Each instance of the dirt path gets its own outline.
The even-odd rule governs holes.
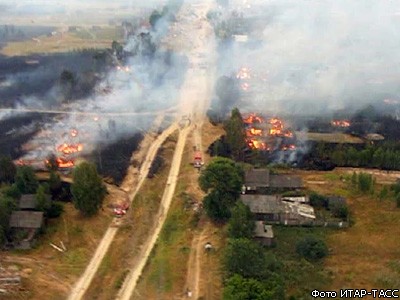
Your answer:
[[[138,262],[134,269],[131,270],[116,297],[118,299],[129,300],[133,292],[147,262],[149,256],[157,240],[166,219],[167,215],[175,190],[176,185],[178,178],[181,162],[187,136],[191,128],[186,127],[180,131],[176,148],[172,161],[167,183],[166,187],[165,187],[158,214],[158,221],[153,232],[146,242],[142,247],[142,250],[139,256]]]
[[[99,267],[109,248],[118,230],[120,221],[122,219],[114,219],[104,235],[91,260],[85,271],[73,288],[70,293],[68,299],[73,300],[82,299]],[[171,126],[160,135],[157,138],[151,145],[147,153],[146,158],[140,169],[138,183],[134,189],[129,192],[129,200],[132,201],[146,178],[151,164],[155,157],[159,148],[168,136],[176,130],[177,128],[176,124]]]

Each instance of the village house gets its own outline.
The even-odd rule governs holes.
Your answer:
[[[35,237],[42,227],[44,223],[44,219],[43,212],[33,211],[14,211],[11,215],[9,225],[11,229],[13,238],[10,245],[16,249],[29,249],[33,246],[36,241]]]
[[[255,215],[256,220],[265,222],[268,224],[301,225],[308,223],[312,223],[316,218],[314,208],[310,205],[299,202],[284,201],[280,195],[264,195],[244,194],[240,198],[242,202],[249,207],[250,211]]]
[[[302,180],[299,176],[290,175],[284,174],[270,174],[270,169],[253,169],[245,172],[245,180],[244,184],[242,188],[242,194],[249,193],[276,193],[288,191],[293,191],[303,189],[304,187]]]

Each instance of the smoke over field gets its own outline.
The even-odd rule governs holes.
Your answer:
[[[249,70],[250,78],[242,79],[243,97],[239,107],[251,110],[255,107],[266,111],[303,114],[318,113],[347,108],[357,108],[368,103],[399,98],[399,84],[400,72],[397,66],[400,56],[398,51],[400,36],[398,29],[400,22],[400,3],[393,1],[306,1],[280,0],[278,1],[232,1],[228,10],[222,9],[211,15],[221,42],[220,53],[221,59],[220,74],[230,76],[245,66]]]
[[[50,153],[56,153],[60,167],[71,167],[82,155],[87,157],[92,152],[100,168],[111,169],[99,158],[106,155],[108,161],[113,161],[110,155],[116,144],[123,143],[121,152],[115,152],[115,161],[119,161],[125,166],[130,157],[128,154],[135,150],[141,138],[140,133],[146,132],[153,122],[156,115],[162,113],[166,115],[174,113],[178,92],[186,73],[187,59],[183,56],[160,47],[160,43],[167,32],[174,10],[170,9],[167,14],[162,15],[154,28],[128,26],[127,39],[123,44],[113,43],[108,50],[91,50],[51,55],[37,55],[30,57],[1,58],[0,95],[2,108],[21,109],[18,113],[2,110],[0,120],[10,128],[8,132],[1,136],[6,144],[11,141],[10,131],[24,137],[12,141],[14,151],[10,151],[10,146],[2,149],[3,154],[11,155],[15,158],[20,157],[20,163],[27,163],[41,167]],[[29,110],[44,112],[48,117],[33,117]],[[121,180],[121,174],[116,174],[116,179]],[[27,135],[21,135],[25,130]]]

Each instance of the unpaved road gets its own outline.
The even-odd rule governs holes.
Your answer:
[[[205,17],[213,4],[213,1],[205,1],[198,5],[184,4],[177,18],[181,32],[191,32],[190,40],[185,41],[192,46],[185,49],[190,49],[186,54],[192,67],[189,70],[181,90],[180,101],[180,111],[183,116],[188,117],[191,121],[191,126],[185,128],[180,131],[168,179],[161,202],[157,218],[158,221],[150,236],[143,246],[138,261],[126,278],[116,298],[120,300],[128,300],[131,298],[151,252],[157,240],[167,216],[168,211],[173,198],[187,137],[189,131],[194,130],[193,135],[196,149],[202,151],[201,130],[206,110],[213,91],[212,87],[214,80],[214,73],[209,70],[214,70],[215,54],[215,42],[212,30]],[[200,279],[200,258],[201,238],[196,245],[197,252],[195,258],[196,262],[196,290]],[[193,11],[198,16],[196,20],[193,20]]]
[[[74,300],[82,299],[108,250],[118,230],[118,225],[119,219],[114,219],[114,220],[105,233],[91,260],[85,271],[73,288],[67,299]],[[145,160],[142,165],[140,170],[138,183],[135,188],[129,194],[129,200],[132,201],[141,187],[145,179],[146,178],[152,162],[156,155],[158,150],[167,137],[177,129],[177,125],[175,123],[157,137],[150,147]]]

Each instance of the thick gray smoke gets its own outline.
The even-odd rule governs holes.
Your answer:
[[[30,141],[26,149],[28,153],[23,159],[29,160],[42,161],[51,153],[55,152],[55,148],[63,143],[72,144],[82,143],[84,153],[90,152],[100,145],[104,146],[126,136],[131,136],[136,132],[145,132],[150,128],[159,112],[165,111],[166,118],[173,112],[177,102],[179,89],[186,73],[187,64],[186,58],[162,48],[160,43],[165,36],[161,36],[160,32],[167,33],[169,23],[161,19],[157,24],[156,32],[143,31],[139,27],[129,36],[124,50],[131,52],[118,58],[113,56],[114,66],[101,79],[90,97],[62,105],[61,109],[70,111],[77,111],[81,113],[74,115],[61,115],[52,122],[45,124],[34,139]],[[20,108],[40,108],[49,109],[48,105],[43,104],[47,98],[58,98],[50,95],[61,93],[54,87],[43,97],[24,97]],[[129,46],[135,45],[135,52]],[[130,115],[126,113],[139,113]]]
[[[242,107],[262,109],[275,112],[316,113],[345,108],[349,106],[356,107],[372,102],[382,101],[387,98],[396,99],[400,97],[399,81],[400,73],[398,66],[400,59],[399,45],[400,41],[400,2],[367,0],[363,1],[331,0],[324,1],[273,0],[269,1],[232,1],[227,19],[231,18],[232,12],[250,23],[258,24],[243,34],[248,34],[248,42],[235,42],[226,51],[223,74],[229,75],[244,66],[249,67],[252,78],[248,82],[249,86]],[[255,39],[262,42],[258,45],[254,43]]]

